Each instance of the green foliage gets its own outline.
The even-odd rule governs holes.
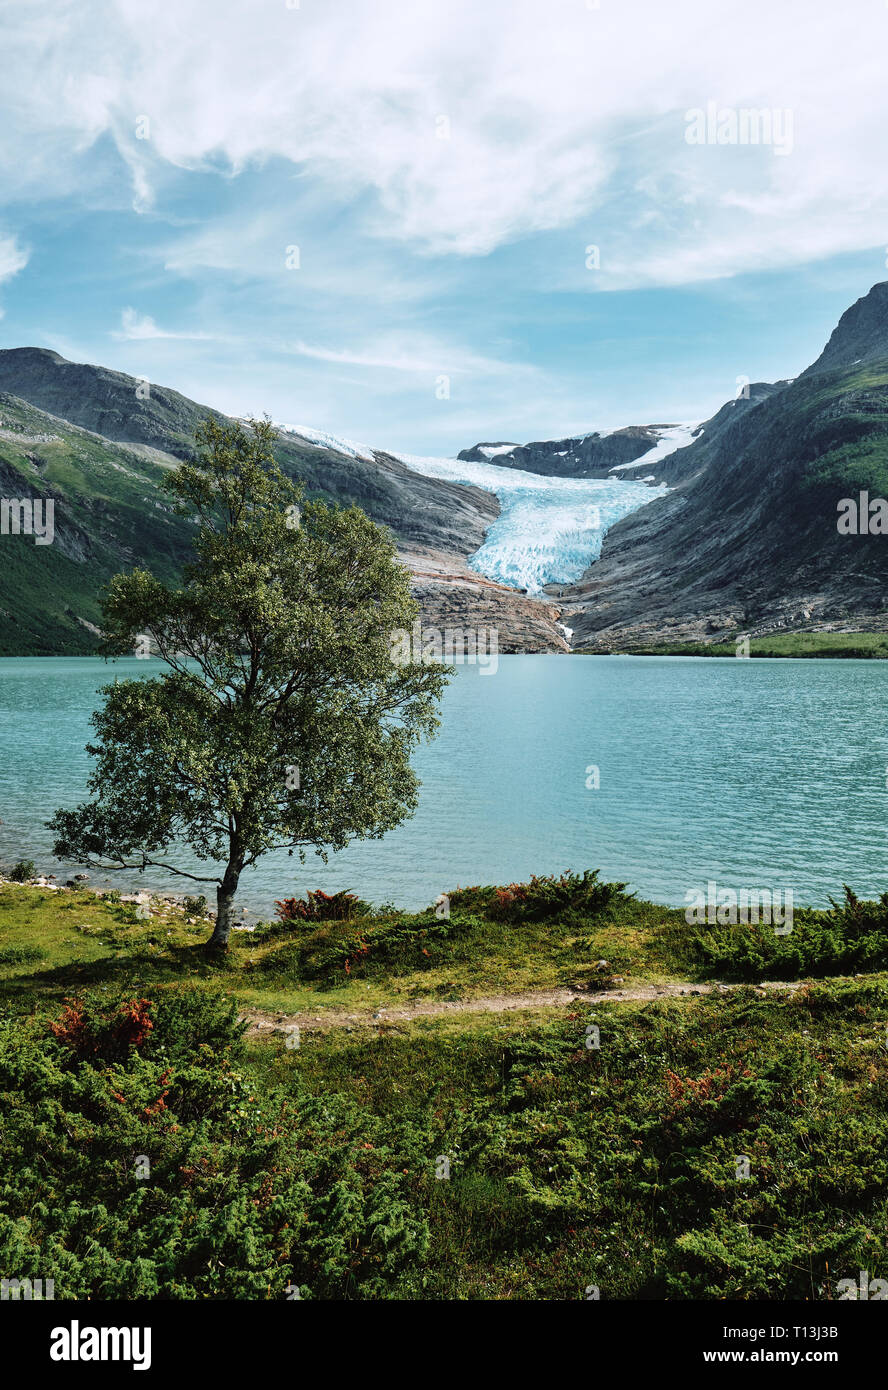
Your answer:
[[[45,959],[47,953],[42,949],[35,946],[10,946],[0,948],[0,965],[8,965],[27,964]]]
[[[35,866],[33,860],[20,860],[10,869],[8,877],[14,882],[23,883],[35,877]]]
[[[230,1006],[219,1000],[215,1017],[204,1000],[192,1014],[181,993],[173,1006],[152,1005],[151,1048],[133,1043],[124,1054],[78,1058],[65,1040],[54,1040],[44,1021],[0,1023],[0,1267],[23,1277],[53,1278],[57,1298],[278,1298],[295,1284],[303,1297],[352,1298],[385,1297],[407,1262],[421,1262],[428,1242],[425,1222],[406,1201],[404,1175],[374,1122],[344,1097],[313,1098],[298,1085],[257,1095],[255,1083],[218,1044],[230,1031]],[[93,1035],[108,1039],[119,1028],[120,1005],[91,1011]],[[187,1047],[181,1029],[188,1017],[200,1023],[201,1037]]]
[[[700,971],[698,959],[688,953],[688,929],[683,913],[623,896],[598,916],[557,915],[543,922],[490,917],[477,898],[474,909],[452,901],[449,922],[430,907],[413,915],[388,904],[349,924],[359,930],[335,945],[324,969],[303,975],[301,942],[317,933],[318,949],[337,925],[311,921],[257,923],[253,931],[235,933],[225,958],[210,958],[195,946],[205,929],[176,906],[155,898],[150,917],[139,918],[137,905],[83,889],[55,891],[0,884],[0,938],[18,947],[34,944],[45,951],[43,967],[0,966],[0,999],[32,1000],[34,993],[59,999],[95,984],[126,984],[132,993],[156,998],[156,990],[186,972],[193,978],[217,979],[220,973],[245,1003],[290,1012],[311,1006],[314,991],[342,991],[342,1005],[352,1002],[371,1010],[397,996],[462,998],[567,985],[605,988],[608,980],[596,963],[604,957],[612,973],[644,978],[670,972],[686,975]],[[367,955],[359,953],[363,929],[371,927],[380,944]],[[373,984],[348,1000],[357,979]]]
[[[448,895],[450,916],[438,917],[433,909],[410,915],[391,908],[373,914],[368,905],[348,894],[328,895],[309,893],[307,900],[289,899],[279,905],[279,916],[287,926],[318,922],[318,928],[291,941],[286,934],[284,943],[262,957],[255,968],[266,977],[317,982],[328,988],[349,978],[379,978],[488,958],[506,938],[510,955],[524,948],[538,956],[542,942],[538,936],[524,940],[523,932],[537,923],[552,923],[559,938],[559,952],[572,967],[594,948],[594,926],[608,909],[630,904],[621,884],[600,883],[598,870],[534,878],[527,884],[459,889]],[[259,930],[257,940],[281,940],[281,928],[273,926]],[[570,937],[573,930],[584,932],[582,937]]]
[[[772,925],[761,923],[709,927],[693,936],[692,946],[706,973],[714,976],[744,980],[768,979],[792,979],[804,976],[820,977],[845,973],[874,971],[888,968],[888,894],[883,894],[877,902],[863,902],[845,885],[843,902],[826,911],[803,909],[795,911],[790,934],[777,936]]]
[[[200,991],[187,985],[176,985],[159,992],[150,1012],[155,1027],[141,1049],[144,1056],[160,1055],[184,1060],[197,1048],[209,1048],[216,1056],[241,1057],[244,1050],[243,1039],[248,1025],[239,1017],[236,1001],[211,992]]]
[[[284,1298],[290,1280],[307,1296],[329,1299],[581,1299],[587,1284],[599,1284],[602,1299],[829,1299],[844,1276],[888,1277],[888,1052],[885,1047],[886,978],[803,984],[794,991],[748,989],[634,1005],[630,1001],[501,1014],[465,1013],[389,1024],[359,1012],[359,1000],[397,1002],[404,972],[483,981],[529,954],[536,968],[577,955],[582,937],[560,924],[497,920],[483,912],[484,888],[451,894],[451,918],[390,912],[352,921],[268,925],[238,937],[222,995],[207,977],[202,987],[170,985],[180,944],[163,957],[166,922],[106,925],[118,910],[85,893],[61,895],[7,886],[4,930],[28,931],[45,911],[60,919],[46,973],[21,972],[16,987],[24,1011],[65,978],[68,934],[84,912],[114,940],[112,987],[73,989],[54,1017],[7,1018],[0,1029],[0,1268],[19,1277],[54,1277],[57,1297]],[[271,1011],[285,971],[348,997],[349,1028],[304,1028],[299,1049],[265,1029],[259,1040],[245,1036],[234,991]],[[881,941],[888,903],[862,903],[849,894],[828,913],[797,912],[792,935],[769,940],[782,951],[798,940],[821,954],[832,934],[836,956]],[[674,962],[678,941],[700,961],[682,912],[669,913],[621,896],[585,929],[613,964],[642,927]],[[100,951],[100,941],[78,934],[74,950]],[[441,1155],[450,1159],[450,1179],[434,1177]],[[141,1154],[150,1159],[149,1179],[135,1176]],[[749,1159],[749,1178],[738,1178],[739,1157]]]
[[[888,1178],[888,1060],[883,1035],[888,989],[881,984],[812,987],[793,995],[758,999],[748,991],[643,1007],[576,1005],[567,1015],[429,1025],[410,1034],[333,1039],[305,1053],[301,1071],[317,1094],[347,1093],[374,1110],[405,1153],[423,1160],[411,1183],[412,1200],[429,1222],[430,1247],[423,1265],[409,1268],[397,1296],[438,1299],[581,1299],[587,1284],[599,1284],[602,1299],[822,1299],[836,1296],[836,1281],[861,1269],[888,1276],[885,1184]],[[442,1153],[452,1161],[449,1181],[428,1181],[431,1158]],[[280,1061],[262,1063],[277,1079],[287,1074],[283,1050]],[[589,1024],[600,1029],[600,1047],[586,1047]],[[738,1156],[750,1158],[749,1179],[738,1177]]]
[[[559,876],[532,876],[528,883],[514,883],[505,887],[479,887],[457,890],[450,895],[451,908],[480,907],[493,921],[540,922],[556,918],[595,918],[611,907],[626,900],[625,884],[599,882],[599,870],[585,870],[582,875],[566,872]]]
[[[239,1019],[236,1002],[182,984],[160,990],[156,1000],[123,998],[112,1008],[106,992],[93,989],[66,1000],[62,1016],[49,1024],[49,1031],[75,1061],[125,1061],[136,1050],[142,1057],[187,1058],[198,1048],[207,1047],[218,1055],[239,1056],[243,1050],[242,1039],[248,1025]]]
[[[288,898],[276,902],[278,918],[283,922],[297,922],[346,921],[369,914],[372,910],[371,905],[345,889],[332,894],[328,894],[320,890],[309,891],[305,899]]]
[[[263,973],[277,975],[289,973],[295,978],[332,985],[352,976],[363,978],[431,967],[449,958],[455,940],[474,933],[483,939],[484,922],[479,917],[465,914],[447,920],[428,915],[397,914],[390,918],[375,918],[371,921],[330,921],[263,958],[258,969]]]
[[[306,501],[275,464],[270,423],[222,425],[211,419],[197,430],[198,455],[171,474],[166,483],[180,510],[196,523],[194,562],[185,567],[183,587],[173,590],[143,569],[115,576],[104,599],[104,654],[132,653],[140,637],[149,637],[167,667],[155,679],[119,681],[103,689],[104,705],[92,718],[98,741],[87,749],[97,762],[88,784],[94,799],[73,810],[59,810],[51,822],[57,856],[104,868],[167,866],[177,844],[188,843],[201,861],[216,861],[221,892],[215,940],[227,944],[232,902],[241,872],[273,848],[339,850],[355,837],[379,838],[416,810],[418,783],[409,760],[419,741],[437,730],[436,703],[446,683],[445,667],[391,661],[390,632],[409,627],[416,612],[406,571],[397,564],[393,541],[355,508],[341,510]]]

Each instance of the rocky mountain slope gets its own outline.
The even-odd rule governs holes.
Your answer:
[[[888,631],[888,539],[877,522],[849,535],[838,530],[839,503],[845,498],[888,498],[888,282],[877,285],[844,314],[820,357],[795,380],[756,384],[699,427],[647,426],[556,441],[478,444],[459,457],[559,477],[652,477],[671,491],[611,527],[599,560],[570,587],[547,586],[548,602],[485,579],[466,565],[500,510],[494,495],[478,487],[426,476],[385,451],[353,449],[328,437],[283,428],[276,447],[280,464],[315,496],[360,506],[395,535],[427,624],[498,628],[501,651],[566,650],[561,622],[572,630],[572,645],[612,651],[667,642],[723,640],[741,632],[754,636],[783,631]],[[85,652],[94,649],[98,591],[113,572],[140,563],[171,579],[185,558],[190,538],[159,488],[166,471],[190,451],[193,428],[209,411],[186,397],[107,369],[68,362],[54,353],[28,347],[0,352],[0,497],[54,499],[57,537],[52,545],[36,546],[32,536],[0,536],[0,654]]]
[[[609,432],[594,432],[586,435],[550,441],[536,441],[521,445],[502,441],[498,443],[480,443],[456,455],[460,460],[487,463],[553,476],[576,478],[605,478],[615,469],[620,469],[640,459],[657,445],[665,434],[676,429],[675,425],[628,426]]]
[[[171,390],[101,367],[69,362],[55,353],[33,347],[0,351],[0,496],[54,499],[56,535],[52,545],[36,546],[32,536],[0,536],[4,563],[0,570],[0,655],[74,653],[94,650],[99,612],[97,594],[112,573],[142,563],[169,580],[184,562],[190,542],[187,526],[173,513],[160,487],[165,472],[191,452],[194,427],[212,411]],[[498,626],[501,650],[564,650],[565,644],[555,607],[482,579],[465,565],[499,511],[497,500],[484,489],[423,477],[387,453],[370,451],[366,457],[283,431],[275,449],[282,469],[303,482],[309,495],[345,505],[356,504],[395,535],[403,562],[413,571],[425,622],[467,627]]]
[[[844,314],[821,357],[794,381],[754,387],[749,399],[727,403],[688,446],[665,460],[655,474],[675,490],[615,525],[606,536],[600,560],[560,595],[575,644],[604,650],[675,641],[719,640],[741,631],[755,636],[782,630],[885,630],[888,626],[888,535],[840,535],[837,524],[839,500],[867,491],[873,497],[888,497],[888,284],[882,282]]]

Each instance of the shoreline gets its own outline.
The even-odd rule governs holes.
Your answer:
[[[723,632],[713,641],[687,640],[643,642],[603,638],[572,646],[571,609],[559,606],[554,595],[543,592],[532,599],[554,610],[552,623],[565,645],[560,649],[548,645],[526,646],[519,650],[499,650],[499,656],[657,656],[686,657],[804,659],[888,660],[888,629],[814,629],[778,630],[756,635],[738,629],[729,635]],[[129,657],[106,657],[97,651],[84,651],[0,653],[0,663],[39,660],[97,660],[110,667]],[[485,588],[514,596],[518,600],[531,601],[527,594],[477,574],[443,575],[428,573],[433,582],[475,583]],[[740,641],[748,644],[748,652],[737,653]],[[495,628],[495,622],[489,621],[486,626]]]
[[[8,869],[0,869],[0,890],[7,888],[56,892],[85,892],[99,899],[113,896],[113,901],[146,905],[151,916],[151,905],[155,903],[167,908],[174,908],[185,913],[185,900],[201,897],[198,893],[176,893],[165,890],[137,889],[118,887],[107,888],[91,885],[88,875],[76,875],[62,883],[56,876],[39,873],[26,880],[10,878]],[[266,916],[241,906],[241,921],[231,929],[237,931],[251,931],[259,923],[274,923],[277,915]],[[683,912],[689,909],[687,904],[671,904],[648,899],[631,892],[630,898],[638,905],[666,913]],[[205,912],[188,912],[188,918],[196,922],[215,923],[216,914],[206,893],[207,904]],[[807,902],[794,903],[793,911],[829,912],[831,908]],[[436,907],[432,901],[423,908],[413,909],[394,905],[394,911],[408,915],[419,915]],[[370,918],[381,915],[381,905],[371,904]],[[877,897],[864,895],[857,895],[860,902],[877,901]],[[835,890],[840,896],[841,885]],[[454,892],[465,891],[457,887]]]

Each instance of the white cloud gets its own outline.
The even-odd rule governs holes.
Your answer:
[[[20,247],[14,237],[0,238],[0,282],[10,278],[16,274],[27,265],[29,258],[29,253]]]
[[[681,283],[882,245],[888,228],[888,193],[884,170],[884,53],[888,35],[888,7],[866,0],[850,0],[823,21],[805,0],[749,0],[740,10],[689,0],[604,1],[596,11],[577,0],[447,0],[341,0],[334,6],[241,5],[210,0],[182,0],[147,13],[142,0],[58,1],[49,17],[22,0],[7,6],[10,35],[0,105],[9,105],[7,148],[19,151],[3,172],[7,188],[91,189],[93,197],[113,196],[99,138],[110,135],[131,171],[127,200],[144,212],[172,167],[237,172],[266,160],[287,160],[300,175],[292,196],[309,187],[334,206],[353,204],[367,229],[425,252],[473,256],[542,231],[572,227],[602,246],[601,287]],[[777,159],[769,148],[688,147],[684,113],[711,100],[727,106],[793,110],[793,153]],[[232,252],[220,243],[208,263],[225,266]],[[142,117],[148,118],[148,138],[138,139]]]
[[[123,310],[121,316],[121,329],[111,331],[111,336],[120,341],[140,341],[164,339],[187,340],[209,340],[214,336],[203,332],[177,332],[161,329],[150,315],[140,315],[134,308],[128,307]]]
[[[407,338],[402,334],[397,343],[381,343],[362,350],[330,348],[310,345],[300,341],[282,344],[282,351],[324,362],[374,369],[424,374],[473,372],[487,375],[512,374],[533,369],[511,361],[500,361],[445,344]]]
[[[0,283],[13,277],[27,265],[29,258],[29,252],[20,247],[15,237],[0,237]],[[0,306],[0,320],[5,316],[5,310]]]

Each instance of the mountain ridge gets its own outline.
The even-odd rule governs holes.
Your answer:
[[[546,597],[535,598],[480,576],[466,564],[500,513],[496,497],[481,487],[425,475],[385,450],[363,450],[318,431],[284,426],[274,448],[280,465],[315,497],[361,508],[394,535],[427,625],[498,628],[502,651],[566,651],[565,629],[572,629],[572,646],[604,651],[679,642],[719,642],[741,631],[759,637],[782,631],[888,631],[888,550],[880,533],[841,535],[836,522],[840,501],[866,492],[888,498],[888,282],[880,282],[844,312],[819,357],[794,379],[754,383],[697,426],[638,426],[555,441],[481,443],[458,457],[554,476],[650,478],[671,490],[610,527],[599,558],[573,585],[546,585]],[[31,536],[3,536],[6,563],[0,576],[0,651],[6,654],[95,650],[99,589],[116,569],[143,563],[173,581],[191,540],[159,487],[167,470],[191,453],[194,426],[208,416],[227,417],[176,392],[106,368],[72,363],[45,348],[0,349],[0,488],[11,497],[53,498],[63,519],[56,545],[35,547]]]
[[[461,451],[456,457],[460,460],[474,462],[494,462],[499,466],[565,478],[607,478],[615,468],[622,469],[639,460],[657,445],[665,432],[674,430],[677,425],[632,425],[611,431],[593,431],[586,434],[545,441],[534,441],[524,444],[512,444],[506,441],[495,444],[483,442]]]
[[[172,583],[188,555],[191,537],[160,489],[166,471],[193,452],[193,431],[203,418],[228,418],[168,388],[106,368],[72,362],[45,348],[0,349],[0,488],[5,497],[53,500],[57,520],[53,545],[36,547],[30,535],[0,536],[5,563],[0,571],[0,654],[82,654],[96,649],[99,617],[98,592],[116,570],[144,564]],[[424,477],[384,450],[362,458],[287,432],[278,436],[274,450],[282,470],[303,483],[308,494],[339,505],[358,505],[394,535],[400,559],[410,571],[425,623],[437,626],[498,627],[501,650],[567,650],[556,606],[487,581],[467,566],[500,510],[495,496],[481,488]]]

